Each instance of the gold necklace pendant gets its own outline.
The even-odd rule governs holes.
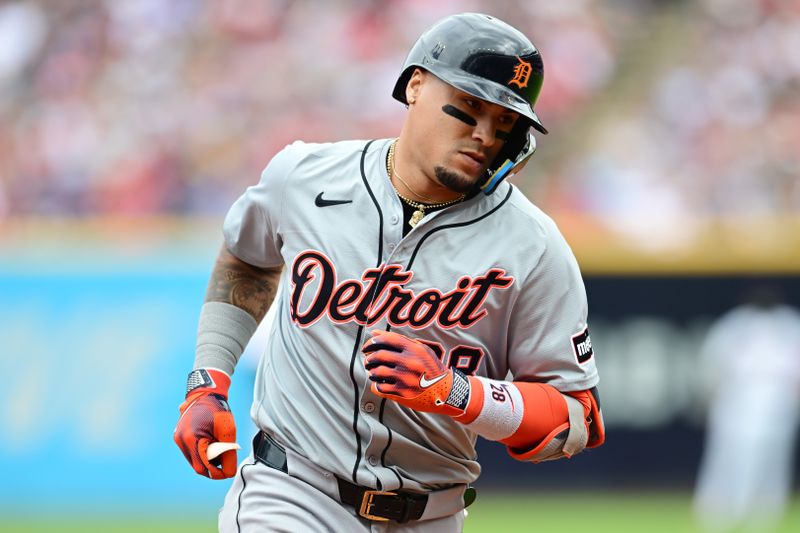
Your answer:
[[[418,208],[418,209],[414,211],[410,219],[409,220],[409,224],[412,228],[416,226],[423,218],[425,215],[424,211],[423,211]]]
[[[464,200],[466,194],[461,194],[458,198],[444,202],[429,204],[413,201],[403,196],[392,183],[398,197],[406,204],[415,209],[409,220],[409,225],[413,228],[426,216],[425,208],[437,208],[446,207]],[[413,191],[399,175],[394,168],[394,157],[397,140],[395,140],[390,146],[386,163],[387,171],[391,183],[392,176],[396,176],[414,195],[425,198],[427,198]]]

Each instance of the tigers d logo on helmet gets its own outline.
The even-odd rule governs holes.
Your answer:
[[[530,76],[532,72],[532,67],[530,63],[517,56],[519,62],[513,69],[514,76],[508,83],[508,85],[515,85],[521,89],[527,87]]]

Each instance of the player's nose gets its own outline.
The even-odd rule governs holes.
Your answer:
[[[477,141],[485,148],[491,148],[497,140],[496,130],[497,132],[497,121],[489,116],[485,115],[477,119],[477,124],[473,129],[472,138]]]

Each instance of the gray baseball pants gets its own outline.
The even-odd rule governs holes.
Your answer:
[[[448,516],[399,524],[395,522],[373,522],[358,516],[355,509],[338,501],[338,486],[334,475],[291,453],[288,462],[290,475],[255,460],[252,453],[241,464],[219,514],[219,532],[224,533],[284,532],[289,533],[307,532],[434,533],[461,532],[465,515],[464,510],[459,510]]]

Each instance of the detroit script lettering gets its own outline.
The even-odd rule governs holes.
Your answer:
[[[297,255],[292,264],[291,275],[292,290],[291,299],[291,319],[301,327],[308,327],[324,316],[337,323],[355,322],[364,325],[371,325],[385,318],[394,326],[408,326],[415,329],[423,328],[435,322],[442,328],[469,328],[488,314],[482,306],[491,291],[508,289],[515,280],[502,269],[494,268],[477,277],[461,276],[452,290],[443,293],[437,289],[427,289],[416,294],[402,286],[413,278],[413,272],[403,270],[400,265],[391,264],[365,270],[360,279],[350,279],[337,283],[335,267],[330,259],[323,253],[315,250],[307,250]],[[307,303],[301,308],[304,295]],[[314,291],[307,296],[306,291]]]

